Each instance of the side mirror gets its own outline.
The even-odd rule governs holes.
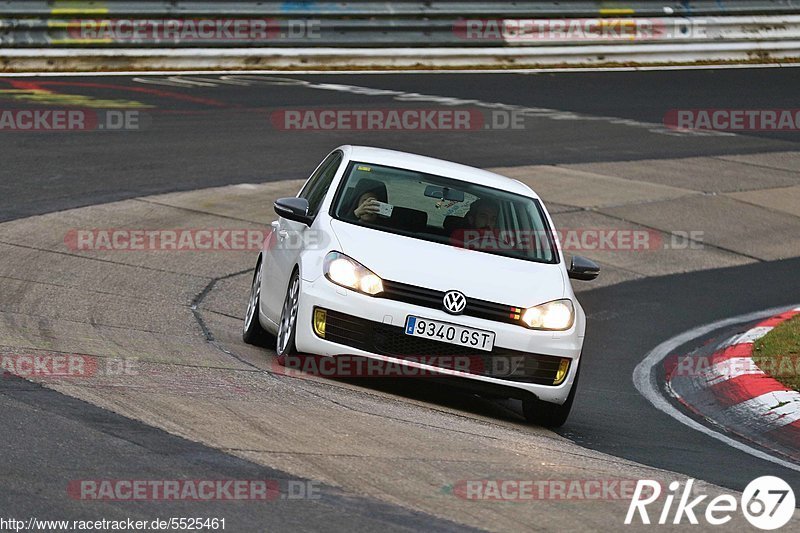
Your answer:
[[[599,266],[597,264],[590,260],[581,256],[573,256],[568,273],[569,278],[584,281],[591,281],[598,277],[600,270]]]
[[[274,202],[274,209],[277,214],[284,218],[305,224],[310,226],[314,218],[308,215],[309,206],[308,202],[305,198],[290,197],[288,198],[280,198]]]

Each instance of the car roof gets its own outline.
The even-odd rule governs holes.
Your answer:
[[[406,169],[470,182],[538,199],[538,195],[528,186],[514,179],[491,172],[473,167],[435,158],[393,150],[364,146],[347,145],[340,147],[350,159],[355,161]]]

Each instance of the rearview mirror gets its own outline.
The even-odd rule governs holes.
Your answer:
[[[290,197],[288,198],[280,198],[274,202],[274,211],[280,216],[289,220],[297,221],[310,226],[314,218],[308,215],[309,206],[308,201],[304,198]]]
[[[433,185],[430,185],[426,187],[424,194],[427,197],[441,199],[449,201],[462,202],[464,201],[465,196],[463,191],[451,189],[446,187],[441,187]]]
[[[598,277],[600,270],[599,266],[597,264],[590,260],[581,256],[573,256],[568,273],[569,278],[584,281],[591,281]]]

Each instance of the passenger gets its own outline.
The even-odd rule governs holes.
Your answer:
[[[468,228],[478,230],[486,230],[493,231],[497,227],[497,223],[499,212],[499,207],[496,201],[486,198],[479,198],[472,203],[468,212],[465,218],[468,224]]]

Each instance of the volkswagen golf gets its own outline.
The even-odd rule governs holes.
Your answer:
[[[427,371],[479,392],[521,399],[526,420],[554,428],[567,420],[576,392],[586,325],[584,313],[572,289],[570,279],[589,281],[599,275],[597,264],[576,255],[567,266],[549,213],[536,193],[523,183],[491,172],[428,157],[371,147],[341,146],[325,157],[295,197],[278,199],[274,205],[277,216],[256,262],[242,336],[250,344],[274,343],[279,363],[289,357],[309,355],[328,357],[359,356]]]

